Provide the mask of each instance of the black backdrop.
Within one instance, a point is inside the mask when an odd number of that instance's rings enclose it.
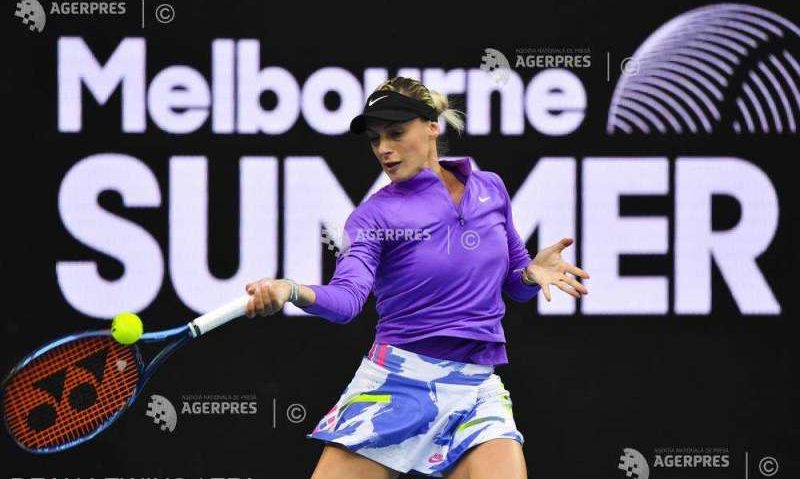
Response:
[[[392,74],[398,67],[478,69],[483,48],[494,47],[510,56],[517,48],[576,47],[591,49],[592,67],[574,70],[587,92],[586,118],[574,132],[563,136],[545,136],[527,124],[523,135],[500,136],[497,113],[492,113],[493,134],[450,138],[451,156],[468,155],[503,178],[512,196],[541,157],[575,157],[579,173],[586,157],[667,157],[672,179],[678,156],[739,157],[767,173],[779,197],[779,227],[758,264],[782,310],[778,315],[743,315],[718,269],[712,266],[713,298],[711,314],[624,315],[600,314],[541,315],[536,300],[521,305],[507,300],[506,330],[511,364],[497,369],[512,395],[518,427],[526,437],[524,449],[531,477],[625,477],[617,467],[623,448],[636,448],[648,459],[651,477],[759,477],[757,462],[767,455],[779,462],[777,477],[793,477],[798,469],[796,346],[796,304],[791,272],[797,266],[792,231],[795,225],[797,135],[608,135],[605,130],[608,108],[619,71],[616,65],[665,22],[703,2],[567,2],[450,4],[376,2],[349,9],[338,5],[278,5],[261,2],[172,2],[177,16],[165,25],[153,18],[156,2],[146,1],[142,28],[142,4],[128,1],[125,16],[49,16],[44,32],[31,32],[13,16],[14,2],[5,2],[2,31],[3,161],[3,243],[0,270],[3,274],[2,369],[7,370],[38,345],[65,333],[107,325],[68,304],[59,284],[55,264],[69,260],[96,260],[101,276],[111,282],[123,276],[122,263],[85,245],[70,234],[58,212],[58,191],[67,172],[81,159],[97,153],[123,153],[141,160],[156,176],[162,197],[160,207],[127,208],[116,193],[103,193],[98,200],[104,209],[144,227],[166,253],[168,245],[169,158],[174,155],[203,155],[209,158],[209,265],[218,278],[234,274],[238,259],[238,161],[245,155],[275,156],[280,164],[287,155],[322,156],[354,203],[359,202],[380,172],[365,143],[347,135],[320,135],[301,119],[285,134],[213,134],[207,123],[191,134],[168,134],[149,121],[146,134],[125,133],[120,126],[120,91],[103,107],[84,94],[83,129],[77,133],[59,132],[57,118],[57,39],[80,36],[99,60],[106,60],[123,38],[146,38],[148,81],[165,66],[187,64],[209,78],[209,56],[213,39],[257,39],[261,46],[261,65],[280,65],[300,82],[322,67],[339,65],[359,77],[365,68],[382,66]],[[281,315],[231,325],[178,352],[155,376],[137,405],[100,437],[65,453],[38,457],[19,451],[7,437],[2,444],[2,470],[5,477],[308,477],[322,448],[304,437],[340,394],[372,340],[376,318],[372,297],[360,316],[344,327],[317,318]],[[257,415],[180,415],[175,432],[160,431],[145,415],[148,394],[161,394],[177,405],[190,396],[250,396],[258,403]],[[166,270],[157,298],[140,311],[149,329],[167,328],[197,315],[178,298]],[[654,468],[652,461],[660,448],[722,448],[730,456],[728,468]],[[621,262],[623,274],[655,274],[672,280],[672,252]],[[621,205],[632,213],[664,216],[674,226],[673,189],[667,194]],[[721,199],[715,202],[714,224],[721,229],[737,223],[736,201]],[[800,10],[790,2],[752,3],[800,23]],[[333,256],[321,251],[324,279],[333,273]],[[540,247],[536,232],[527,241],[532,254]],[[519,76],[529,80],[537,71],[519,69]],[[279,258],[287,246],[279,236]],[[277,192],[281,209],[285,187]],[[613,65],[608,79],[607,53]],[[579,225],[576,246],[583,244]]]

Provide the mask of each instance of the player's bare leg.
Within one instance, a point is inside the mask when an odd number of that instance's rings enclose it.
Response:
[[[520,443],[512,439],[499,438],[487,441],[469,450],[458,462],[451,473],[447,475],[447,479],[527,479],[526,463]]]
[[[370,459],[350,451],[343,447],[330,444],[325,446],[315,469],[310,479],[396,479],[400,473],[386,467]]]

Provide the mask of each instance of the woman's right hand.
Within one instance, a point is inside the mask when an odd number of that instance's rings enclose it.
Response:
[[[266,278],[247,284],[245,288],[247,292],[251,297],[247,304],[245,313],[248,318],[252,318],[257,315],[262,316],[266,316],[274,314],[280,311],[288,300],[291,292],[291,286],[286,281]]]

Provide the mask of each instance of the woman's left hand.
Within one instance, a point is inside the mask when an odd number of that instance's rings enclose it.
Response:
[[[526,275],[540,285],[547,301],[551,301],[550,284],[554,284],[563,291],[577,298],[588,293],[588,289],[574,278],[578,276],[588,280],[590,275],[581,269],[562,260],[560,252],[575,241],[571,238],[563,238],[558,242],[539,251],[534,258],[525,268]]]

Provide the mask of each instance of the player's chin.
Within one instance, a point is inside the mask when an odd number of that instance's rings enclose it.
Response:
[[[391,167],[384,166],[384,170],[391,180],[395,181],[402,181],[408,178],[408,175],[404,167],[405,165],[401,162]]]

